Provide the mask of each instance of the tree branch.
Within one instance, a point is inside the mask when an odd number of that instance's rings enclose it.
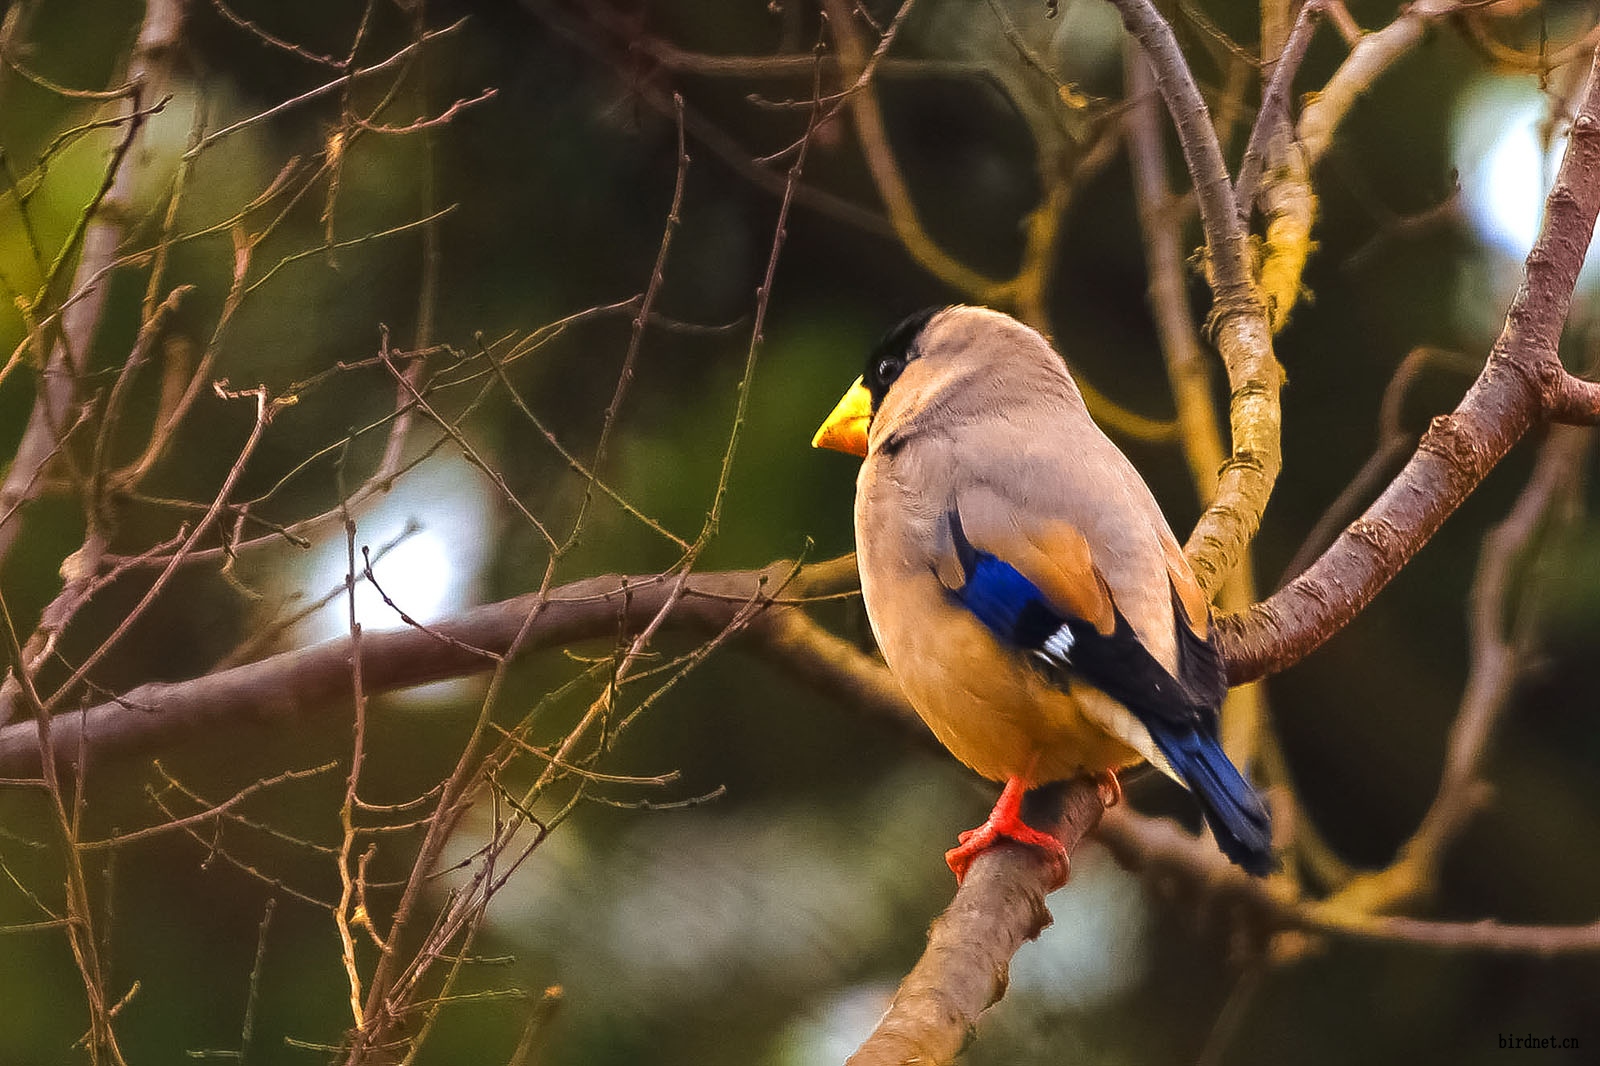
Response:
[[[1256,531],[1281,466],[1281,411],[1279,395],[1283,375],[1273,351],[1271,326],[1252,272],[1252,248],[1235,204],[1234,193],[1208,111],[1170,27],[1149,0],[1110,0],[1149,59],[1157,86],[1173,118],[1188,170],[1193,180],[1206,239],[1208,275],[1215,296],[1208,327],[1228,372],[1231,394],[1229,411],[1233,448],[1220,473],[1217,493],[1192,532],[1184,549],[1203,588],[1214,594],[1237,564]]]
[[[1350,938],[1448,950],[1543,955],[1600,953],[1600,921],[1579,925],[1512,924],[1491,920],[1454,922],[1372,914],[1357,908],[1298,899],[1282,891],[1278,879],[1259,880],[1230,865],[1209,838],[1190,835],[1170,820],[1142,815],[1124,806],[1106,813],[1095,836],[1123,864],[1154,880],[1171,879],[1201,889],[1216,910],[1226,909],[1236,920],[1250,924],[1264,937],[1283,932],[1332,934]]]
[[[1417,45],[1430,27],[1469,5],[1460,0],[1415,0],[1403,8],[1400,15],[1381,30],[1363,36],[1321,90],[1307,102],[1297,127],[1297,134],[1312,165],[1321,160],[1331,145],[1334,132],[1355,102],[1389,66]]]
[[[146,684],[84,711],[59,714],[52,719],[52,737],[63,762],[82,750],[95,757],[156,749],[179,737],[244,722],[285,723],[309,714],[349,711],[351,639],[343,637],[183,682]],[[664,604],[677,577],[608,575],[573,582],[541,596],[535,593],[475,608],[422,629],[365,632],[361,642],[363,681],[369,695],[482,672],[494,665],[480,650],[504,655],[531,613],[539,612],[522,647],[523,652],[615,636],[619,628],[635,631],[649,622]],[[791,606],[810,595],[829,595],[855,585],[854,558],[845,558],[802,568],[776,605],[756,616],[752,633],[782,662],[806,647],[805,671],[817,671],[818,686],[890,715],[907,714],[903,698],[885,672],[865,673],[858,655]],[[692,575],[668,623],[703,632],[720,630],[743,607],[794,570],[791,562],[778,562],[761,570]],[[38,736],[33,722],[19,722],[0,730],[0,774],[39,773]]]
[[[1511,304],[1504,327],[1479,376],[1452,413],[1434,419],[1410,461],[1362,517],[1353,522],[1314,564],[1267,600],[1246,611],[1219,619],[1218,629],[1231,683],[1238,684],[1280,670],[1304,657],[1354,618],[1404,565],[1531,426],[1560,415],[1569,419],[1586,413],[1600,386],[1576,380],[1562,366],[1556,353],[1575,285],[1600,211],[1600,66],[1592,66],[1556,180],[1547,200],[1543,229],[1527,258],[1523,281]]]
[[[1315,31],[1315,19],[1321,8],[1321,0],[1306,0],[1282,50],[1273,64],[1272,74],[1263,91],[1263,98],[1241,162],[1234,196],[1241,216],[1247,220],[1253,206],[1267,153],[1269,139],[1288,119],[1290,90],[1294,76],[1300,67]]]
[[[1411,837],[1398,848],[1394,862],[1381,871],[1355,877],[1327,902],[1379,914],[1432,894],[1446,848],[1484,804],[1490,790],[1481,773],[1494,731],[1511,701],[1514,687],[1537,651],[1534,628],[1529,619],[1527,582],[1516,580],[1537,538],[1546,531],[1562,504],[1570,501],[1595,438],[1592,430],[1557,426],[1545,438],[1533,471],[1509,514],[1484,536],[1469,601],[1468,618],[1472,659],[1461,702],[1447,741],[1444,764],[1436,794]]]
[[[31,414],[0,489],[0,514],[12,520],[0,523],[0,560],[7,558],[22,528],[18,510],[38,492],[41,473],[56,455],[77,398],[79,382],[87,368],[90,349],[99,325],[109,284],[108,275],[128,223],[128,207],[139,167],[139,154],[132,150],[152,110],[141,101],[163,98],[182,23],[182,7],[176,0],[151,0],[133,51],[127,80],[137,88],[127,96],[118,124],[126,124],[125,134],[114,150],[101,188],[87,208],[77,266],[60,314],[58,333],[46,359]],[[30,308],[30,320],[38,321],[40,306]],[[39,302],[49,297],[49,278]],[[61,251],[70,262],[71,245]]]
[[[917,262],[934,275],[983,302],[993,299],[990,295],[1002,281],[984,275],[951,256],[926,233],[905,180],[895,160],[877,98],[871,82],[862,80],[872,56],[855,22],[851,5],[843,0],[821,0],[839,59],[841,83],[856,87],[849,93],[848,104],[864,159],[897,238]]]
[[[898,1066],[909,1063],[952,1063],[965,1045],[981,1013],[999,1000],[1007,988],[1009,961],[1024,942],[1036,938],[1052,921],[1044,902],[1052,879],[1048,862],[1037,849],[1008,844],[980,853],[949,907],[932,924],[923,956],[901,984],[888,1011],[862,1046],[847,1061],[848,1066]],[[1099,787],[1092,779],[1078,778],[1040,797],[1054,806],[1048,816],[1030,810],[1028,822],[1058,837],[1070,852],[1099,822],[1105,808]]]

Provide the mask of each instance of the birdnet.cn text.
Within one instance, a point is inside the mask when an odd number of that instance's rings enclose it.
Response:
[[[1499,1037],[1499,1049],[1578,1049],[1580,1045],[1576,1037],[1539,1036],[1531,1033],[1523,1034],[1511,1034],[1501,1033]]]

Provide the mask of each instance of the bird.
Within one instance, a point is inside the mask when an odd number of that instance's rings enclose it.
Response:
[[[959,883],[982,851],[1006,839],[1043,850],[1058,888],[1071,871],[1063,843],[1022,820],[1022,799],[1032,788],[1086,774],[1098,777],[1119,797],[1116,773],[1145,761],[1193,792],[1220,851],[1256,877],[1276,870],[1267,805],[1220,747],[1217,714],[1228,687],[1208,601],[1150,490],[1128,459],[1096,425],[1062,358],[1040,333],[1009,315],[978,306],[931,307],[902,320],[870,351],[864,371],[818,430],[812,444],[860,457],[853,516],[862,599],[877,645],[908,700],[944,747],[973,771],[1006,785],[988,819],[945,855]]]

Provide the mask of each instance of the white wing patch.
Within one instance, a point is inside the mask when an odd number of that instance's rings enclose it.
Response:
[[[1070,653],[1076,641],[1067,624],[1061,624],[1033,654],[1049,664],[1057,666],[1070,666]]]

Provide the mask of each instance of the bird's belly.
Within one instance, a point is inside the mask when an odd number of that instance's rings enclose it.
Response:
[[[953,647],[947,639],[925,659],[913,640],[898,651],[922,661],[907,670],[895,666],[896,652],[884,649],[910,701],[938,739],[959,759],[981,775],[999,781],[1018,775],[1035,784],[1131,765],[1142,759],[1134,747],[1102,726],[1093,715],[1105,720],[1110,699],[1095,691],[1065,690],[1014,652],[1000,647],[984,630],[969,631],[967,640]],[[1130,720],[1131,716],[1117,707],[1116,716]]]

